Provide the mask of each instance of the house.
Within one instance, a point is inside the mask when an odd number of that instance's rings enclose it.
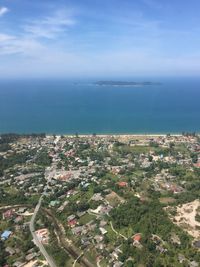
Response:
[[[91,239],[87,237],[83,237],[81,240],[81,244],[86,247],[91,244],[90,240]]]
[[[104,237],[100,235],[96,235],[95,237],[94,235],[94,239],[97,243],[101,243],[99,242],[103,241]]]
[[[16,224],[22,222],[23,221],[23,217],[21,216],[17,216],[14,221]]]
[[[27,255],[26,255],[25,259],[28,261],[29,261],[33,260],[36,256],[36,254],[35,253],[31,253]]]
[[[77,220],[75,219],[68,221],[68,226],[72,227],[70,228],[75,227],[76,223],[77,225]]]
[[[55,207],[55,206],[60,204],[61,203],[57,200],[53,201],[51,201],[49,205],[51,207]]]
[[[81,226],[77,226],[79,227],[75,227],[71,230],[74,235],[78,235],[82,233],[80,232],[82,232],[84,228]]]
[[[192,244],[197,248],[200,248],[200,240],[196,241]]]
[[[93,195],[91,199],[92,200],[96,201],[100,201],[103,200],[103,196],[102,198],[101,193],[97,193]]]
[[[36,231],[35,232],[38,238],[41,243],[47,244],[49,239],[49,233],[47,228],[42,228],[44,229],[40,229]]]
[[[17,261],[11,266],[16,267],[22,267],[26,264],[18,261]]]
[[[199,267],[199,266],[198,262],[194,261],[190,261],[192,262],[189,262],[189,266],[192,267]]]
[[[103,243],[97,243],[95,246],[95,248],[99,250],[103,250],[105,246]]]
[[[186,261],[186,259],[184,255],[183,254],[179,254],[178,257],[179,262],[182,263],[185,261]]]
[[[7,230],[3,232],[1,236],[1,240],[4,241],[8,239],[12,233],[11,231]]]
[[[135,234],[133,237],[134,242],[140,242],[141,238],[141,234]]]
[[[111,212],[112,207],[110,205],[104,206],[105,205],[101,205],[99,206],[95,209],[94,210],[90,209],[90,212],[97,214],[101,214],[101,215],[105,214],[109,214],[110,210]]]
[[[200,162],[198,162],[194,164],[195,167],[200,168]]]
[[[22,214],[28,209],[25,207],[20,207],[18,211],[18,213]]]
[[[102,227],[106,226],[107,225],[107,221],[101,220],[99,226]]]
[[[69,222],[75,219],[76,217],[76,216],[72,214],[73,215],[71,215],[67,217],[67,221]]]
[[[100,232],[104,235],[107,234],[107,230],[105,228],[101,227],[99,228]]]
[[[9,252],[9,256],[10,254],[11,256],[15,254],[15,250],[14,249],[10,247],[6,247],[5,250],[8,254]]]
[[[12,219],[15,213],[13,212],[15,211],[11,209],[6,211],[3,213],[3,218],[4,220],[8,219]]]
[[[128,185],[128,183],[123,181],[119,182],[116,184],[120,187],[127,187]]]
[[[167,249],[162,246],[164,245],[159,244],[161,245],[157,245],[156,248],[156,250],[160,252],[160,253],[164,253],[167,252]]]
[[[119,267],[123,266],[123,263],[119,261],[118,261],[114,263],[113,267]]]

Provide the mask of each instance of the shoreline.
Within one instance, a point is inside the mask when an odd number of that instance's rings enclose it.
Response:
[[[47,136],[57,136],[74,137],[78,136],[79,137],[95,137],[93,136],[100,137],[110,137],[114,136],[119,137],[164,137],[168,136],[175,137],[186,136],[181,133],[169,133],[171,132],[163,133],[104,133],[100,134],[96,133],[77,133],[54,133],[36,132],[24,133],[10,132],[4,133],[6,132],[1,133],[0,131],[0,136],[3,135],[15,134],[21,136],[37,135],[44,134]],[[186,132],[184,133],[188,134],[186,133],[190,134],[188,136],[192,136],[193,133],[195,133],[196,136],[200,136],[200,132]]]
[[[133,138],[143,138],[166,137],[169,135],[170,137],[185,137],[184,135],[180,134],[169,134],[171,135],[167,134],[95,134],[95,137],[100,137],[104,138],[108,137],[112,137]],[[82,138],[86,137],[84,138],[90,137],[94,137],[94,135],[92,134],[78,134],[78,137]],[[71,137],[72,138],[77,136],[74,134],[55,134],[57,136]],[[53,134],[48,134],[45,136],[52,136]],[[200,133],[196,133],[196,136],[199,136],[200,134]],[[192,137],[192,135],[189,136]]]
[[[96,137],[103,137],[112,136],[116,136],[121,137],[119,136],[126,137],[138,137],[136,136],[144,137],[142,136],[147,137],[151,136],[153,137],[157,137],[161,136],[164,137],[168,135],[169,134],[95,134]],[[92,137],[95,135],[91,134],[78,134],[79,137]],[[170,134],[170,136],[182,136],[182,134]],[[76,135],[68,134],[64,134],[62,135],[65,136],[69,136],[73,137]],[[57,136],[61,136],[62,134],[58,134]],[[51,136],[53,135],[48,135]]]

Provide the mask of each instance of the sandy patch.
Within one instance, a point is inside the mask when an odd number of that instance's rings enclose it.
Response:
[[[22,267],[30,267],[34,266],[35,263],[37,263],[37,260],[33,260],[29,262]]]
[[[182,205],[177,207],[177,215],[173,218],[175,219],[175,223],[186,231],[192,236],[197,239],[200,238],[200,222],[196,221],[195,217],[197,213],[197,210],[200,206],[200,200],[195,200],[195,201],[188,203]]]
[[[33,267],[34,265],[35,264],[39,261],[37,260],[33,260],[29,262],[22,267]],[[41,261],[40,260],[41,264],[40,266],[44,266],[48,264],[47,263],[46,261]]]

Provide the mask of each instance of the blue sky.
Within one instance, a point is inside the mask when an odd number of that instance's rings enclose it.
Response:
[[[86,77],[123,77],[146,76],[198,76],[200,72],[200,0],[86,0],[0,0],[0,78],[19,77],[53,77],[57,78]]]

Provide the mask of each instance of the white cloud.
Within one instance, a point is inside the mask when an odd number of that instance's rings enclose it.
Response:
[[[0,56],[3,55],[22,54],[30,57],[31,56],[35,56],[36,54],[38,55],[42,52],[43,48],[42,44],[33,39],[25,37],[19,37],[11,35],[3,34],[0,33]]]
[[[44,51],[48,51],[48,44],[43,42],[40,38],[53,39],[59,39],[60,35],[64,34],[68,27],[74,25],[75,21],[73,20],[71,15],[65,10],[58,10],[51,16],[47,16],[43,18],[32,21],[27,21],[25,26],[21,26],[22,30],[21,32],[14,35],[10,35],[5,33],[0,33],[0,55],[8,55],[19,54],[24,55],[28,57],[36,58],[36,57],[40,58],[43,53],[47,53]]]
[[[68,28],[68,27],[73,25],[75,24],[75,20],[71,18],[67,11],[57,11],[56,13],[51,16],[46,17],[40,20],[35,20],[33,21],[28,23],[24,28],[25,32],[31,35],[36,38],[46,38],[51,39],[55,38],[58,34],[65,32]]]
[[[11,40],[14,38],[13,36],[5,34],[1,34],[0,32],[0,44]]]
[[[0,7],[0,17],[7,13],[9,10],[7,7]]]

